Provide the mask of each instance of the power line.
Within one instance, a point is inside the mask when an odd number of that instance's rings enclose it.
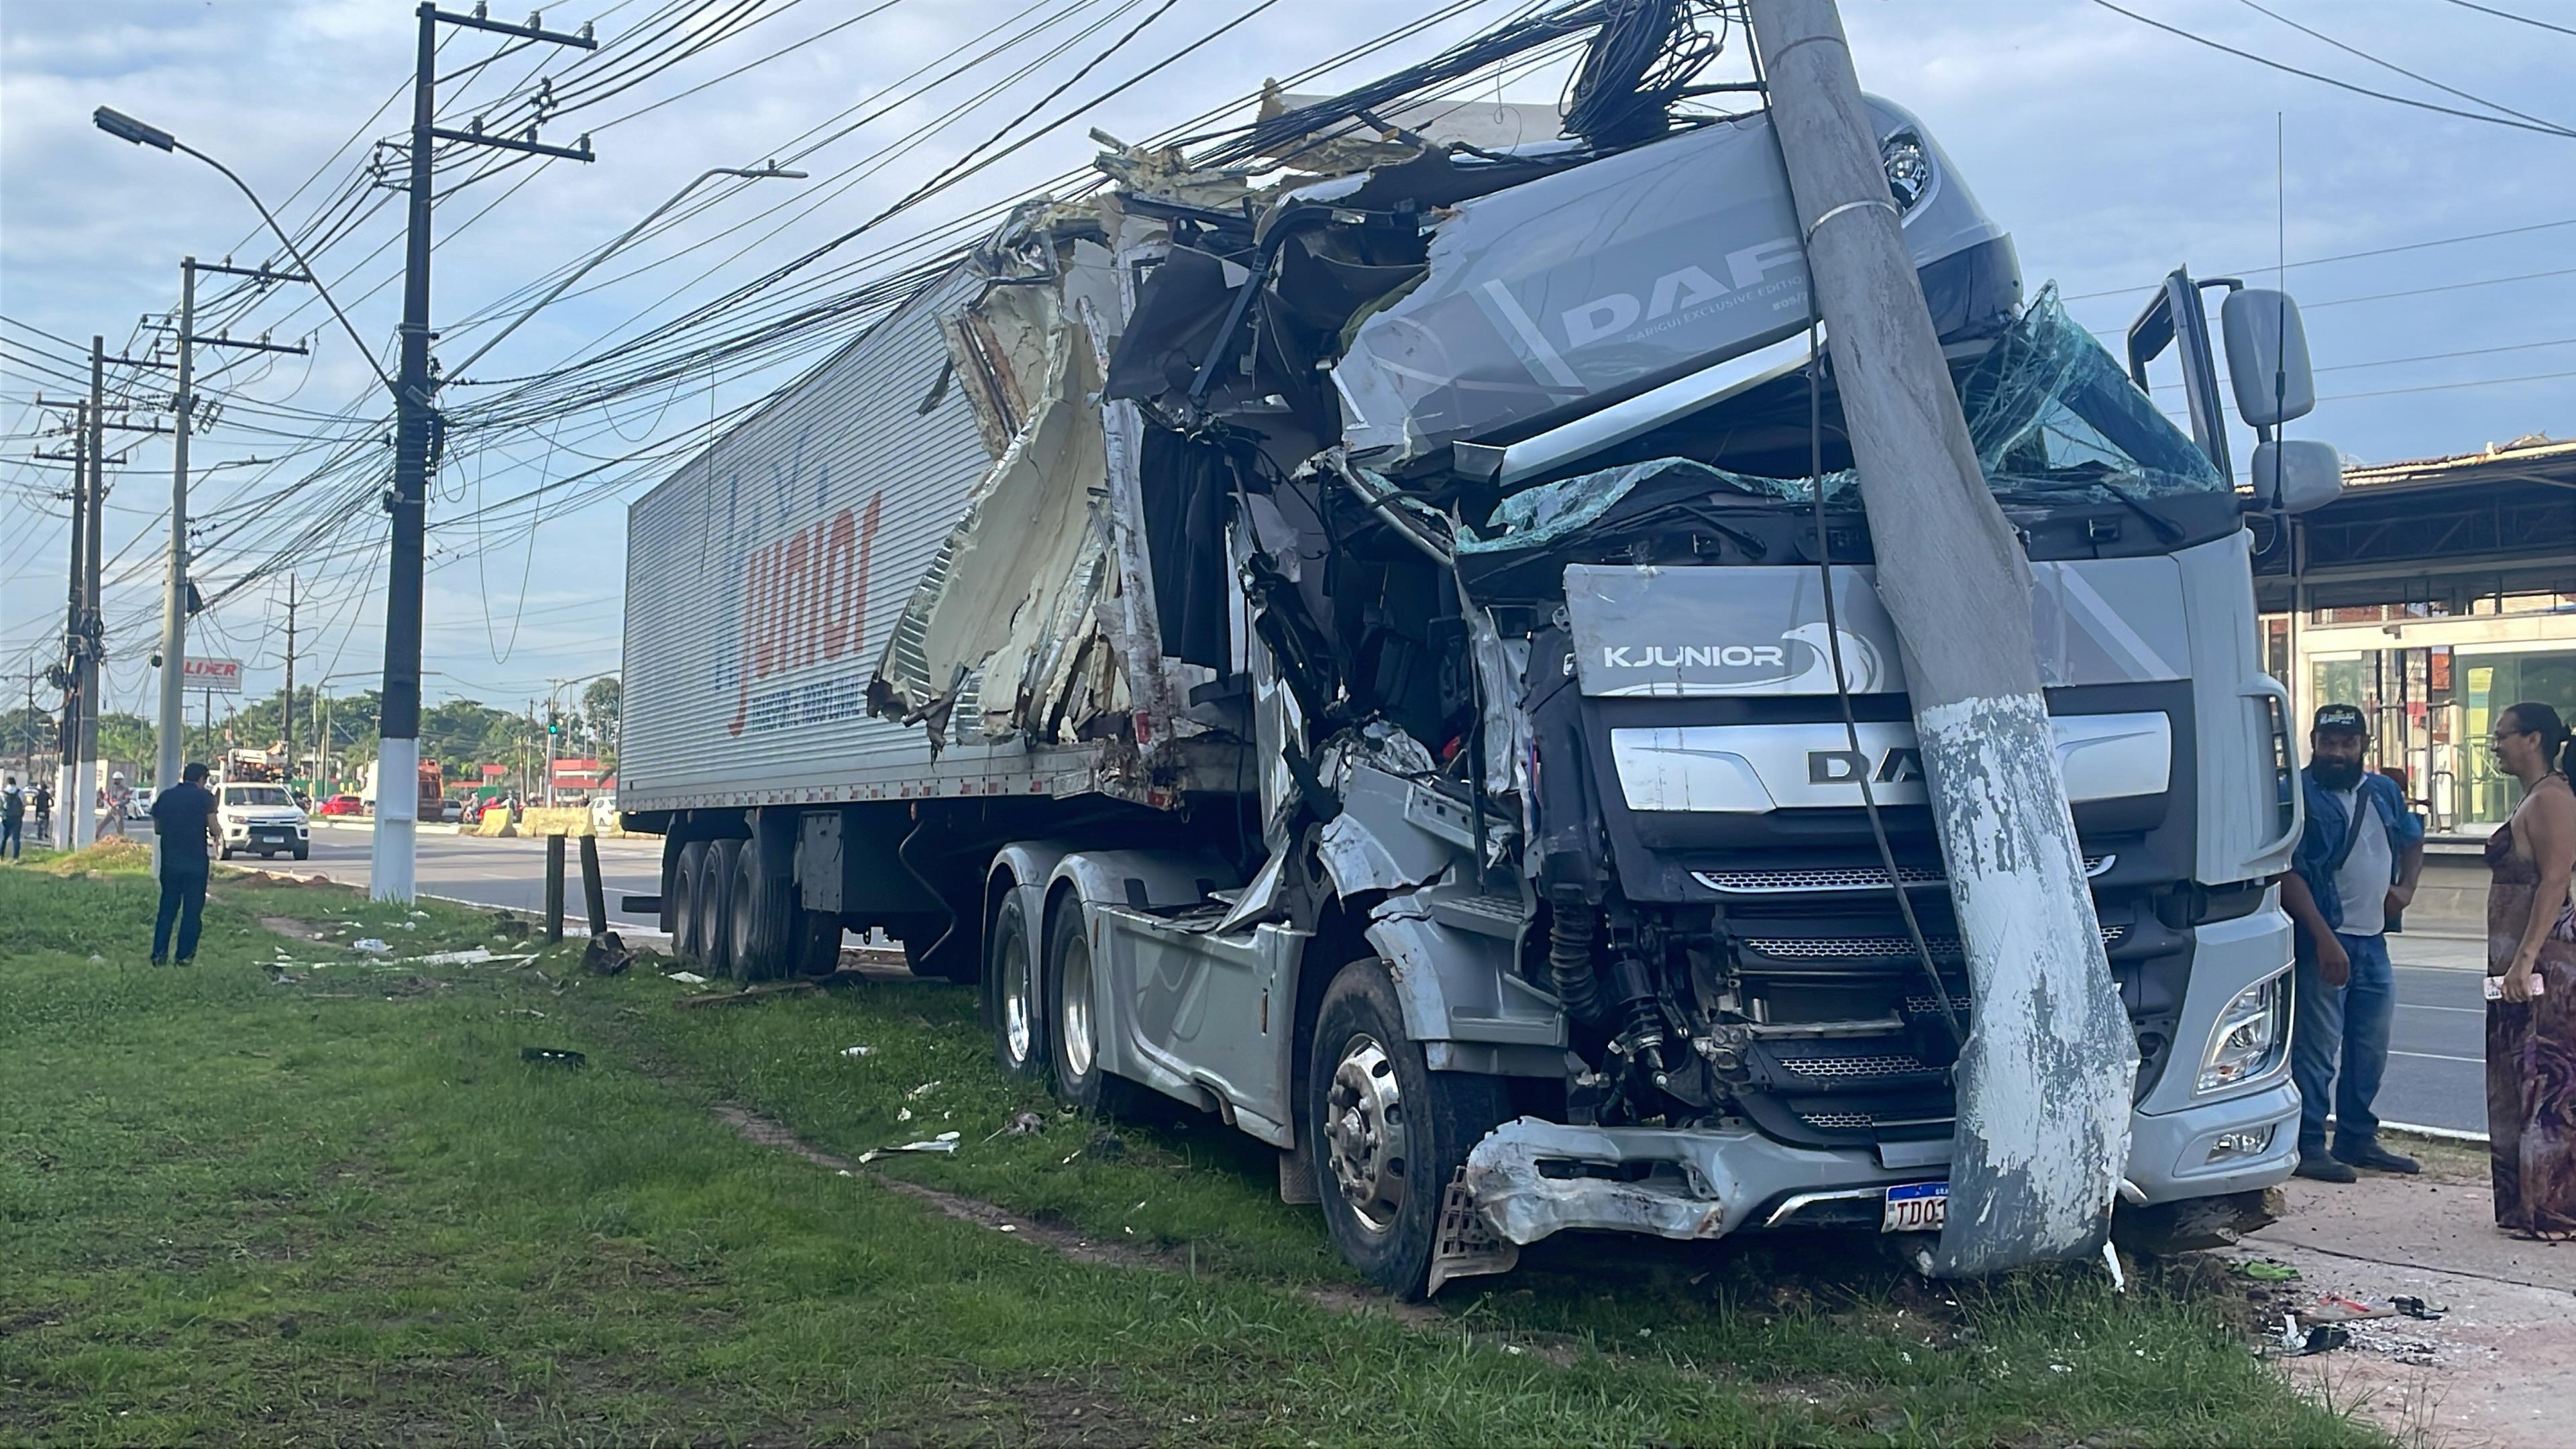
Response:
[[[2526,25],[2576,37],[2576,30],[2550,22],[2472,2],[2472,0],[2446,0],[2451,4]]]
[[[2130,19],[2187,40],[2289,74],[2296,75],[2363,96],[2464,119],[2565,138],[2576,138],[2576,130],[2546,123],[2536,123],[2459,109],[2379,91],[2265,57],[2138,13],[2107,0],[2091,0],[2096,5]]]
[[[2328,45],[2425,85],[2505,114],[2563,131],[2568,128],[2433,79],[2341,41],[2269,9],[2253,0],[2237,0],[2240,4]]]

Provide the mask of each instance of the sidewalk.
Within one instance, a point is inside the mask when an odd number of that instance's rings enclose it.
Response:
[[[2349,1404],[2405,1442],[2442,1446],[2550,1449],[2567,1442],[2576,1417],[2576,1244],[2551,1245],[2513,1240],[2493,1230],[2484,1151],[2404,1140],[2398,1147],[2423,1158],[2426,1171],[2420,1179],[2368,1174],[2352,1187],[2293,1180],[2288,1186],[2289,1214],[2228,1255],[2236,1259],[2269,1257],[2299,1268],[2303,1279],[2271,1293],[2274,1313],[2331,1292],[2369,1302],[2409,1293],[2450,1310],[2438,1323],[2401,1318],[2354,1324],[2351,1348],[2282,1362],[2284,1370],[2339,1406]]]

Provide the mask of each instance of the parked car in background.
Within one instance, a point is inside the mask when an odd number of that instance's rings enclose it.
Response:
[[[461,823],[464,818],[464,801],[451,797],[442,800],[439,815],[440,821],[444,823]]]
[[[138,787],[131,792],[126,802],[125,817],[128,821],[144,821],[150,819],[150,808],[156,792],[150,787]]]
[[[322,804],[318,813],[326,817],[361,816],[366,813],[359,796],[344,793],[329,797]]]
[[[612,792],[593,796],[588,803],[593,829],[599,832],[605,832],[615,829],[618,824],[618,814],[615,796]]]

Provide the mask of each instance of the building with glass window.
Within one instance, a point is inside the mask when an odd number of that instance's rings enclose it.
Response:
[[[2481,837],[2509,815],[2520,794],[2518,785],[2495,771],[2485,742],[2495,711],[2523,699],[2543,701],[2576,718],[2576,444],[2534,435],[2467,455],[2350,469],[2343,498],[2293,522],[2285,537],[2265,537],[2257,565],[2269,670],[2290,689],[2301,721],[2324,702],[2351,703],[2372,718],[2376,769],[2400,777],[2438,836]]]

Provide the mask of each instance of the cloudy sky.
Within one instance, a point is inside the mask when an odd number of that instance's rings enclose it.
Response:
[[[2493,0],[2558,31],[2434,0],[2120,0],[2124,9],[2287,66],[2520,126],[2481,123],[2355,94],[2159,31],[2091,0],[1845,0],[1863,85],[1917,111],[2018,246],[2029,282],[2057,279],[2086,326],[2116,330],[2172,266],[2269,282],[2276,261],[2305,307],[2323,404],[2294,430],[2371,461],[2465,452],[2531,432],[2576,435],[2576,188],[2576,96],[2576,2]],[[817,263],[842,290],[882,270],[904,242],[1087,164],[1090,126],[1132,139],[1159,133],[1421,16],[1449,16],[1298,89],[1335,90],[1419,57],[1519,9],[1521,0],[1042,0],[1010,7],[937,0],[580,0],[545,10],[552,29],[593,23],[602,51],[505,50],[498,37],[450,31],[440,57],[446,123],[505,113],[546,85],[563,110],[539,134],[557,145],[591,131],[596,162],[533,162],[477,177],[490,158],[460,152],[441,174],[433,313],[443,362],[460,363],[555,274],[586,259],[704,169],[781,158],[813,178],[713,185],[466,371],[466,382],[509,378],[596,356],[869,220],[1022,117],[1067,122]],[[16,675],[58,647],[66,543],[61,468],[30,457],[63,448],[35,403],[84,383],[88,338],[143,358],[178,296],[178,257],[267,261],[275,251],[242,196],[203,163],[118,142],[88,124],[101,103],[141,116],[231,166],[295,229],[317,226],[313,265],[387,364],[400,302],[402,204],[367,173],[370,144],[407,124],[414,7],[396,0],[95,0],[0,10],[0,469],[0,665]],[[310,358],[204,348],[198,366],[218,410],[195,448],[200,588],[231,593],[206,617],[195,650],[243,658],[253,692],[277,684],[289,569],[299,598],[299,678],[365,688],[381,663],[383,390],[309,288],[281,287],[216,308],[232,336],[311,344]],[[431,506],[427,689],[513,707],[618,662],[625,504],[672,464],[613,462],[655,439],[676,450],[843,336],[824,329],[793,355],[747,359],[596,406],[481,429],[451,450]],[[167,439],[133,433],[107,506],[111,704],[148,712],[169,479]],[[1506,100],[1554,100],[1562,67],[1505,80]],[[1093,107],[1078,107],[1196,41],[1200,48]],[[1743,43],[1732,38],[1718,71],[1741,74]]]

